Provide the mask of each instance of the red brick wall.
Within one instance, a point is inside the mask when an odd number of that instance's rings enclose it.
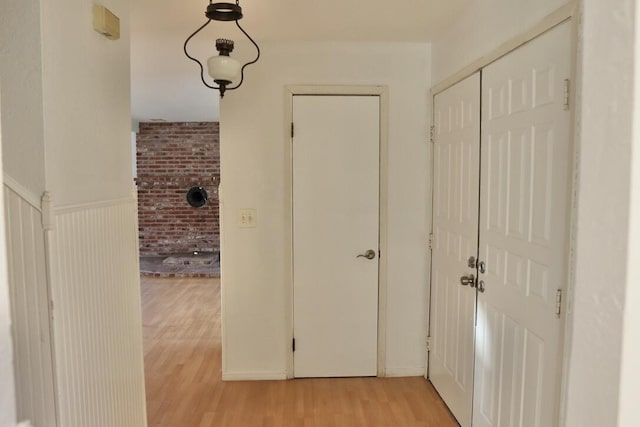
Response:
[[[163,255],[183,252],[219,250],[219,211],[217,190],[220,174],[219,145],[219,123],[213,122],[164,123],[141,123],[136,142],[139,227],[140,251],[142,255]],[[193,186],[201,186],[205,188],[209,197],[207,205],[202,208],[191,207],[186,200],[187,191]]]

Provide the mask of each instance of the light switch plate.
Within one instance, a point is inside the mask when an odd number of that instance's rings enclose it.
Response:
[[[255,209],[240,209],[239,211],[238,224],[240,228],[253,228],[257,227],[257,213]]]

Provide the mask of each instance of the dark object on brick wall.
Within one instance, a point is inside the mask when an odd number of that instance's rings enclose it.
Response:
[[[189,189],[187,193],[186,199],[190,206],[197,208],[201,208],[205,206],[208,200],[208,193],[203,187],[197,186]]]

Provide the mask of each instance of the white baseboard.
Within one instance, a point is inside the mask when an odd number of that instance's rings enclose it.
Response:
[[[425,366],[418,366],[416,367],[390,367],[386,369],[386,377],[424,377],[425,373]]]
[[[286,380],[287,376],[286,372],[280,372],[265,371],[261,372],[222,372],[222,381],[254,381],[277,380]]]
[[[286,372],[278,372],[265,371],[261,372],[222,372],[222,381],[255,381],[278,380],[287,380],[288,378]],[[388,368],[386,371],[386,377],[425,377],[425,366],[419,366],[417,367],[404,367]]]

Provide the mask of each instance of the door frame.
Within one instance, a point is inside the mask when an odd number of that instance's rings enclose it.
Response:
[[[559,402],[556,415],[557,426],[566,426],[567,390],[570,361],[570,345],[572,341],[573,313],[573,306],[575,291],[575,277],[577,222],[578,203],[576,190],[579,185],[579,166],[580,144],[576,137],[579,133],[578,125],[580,89],[576,81],[580,78],[578,59],[579,45],[581,41],[580,4],[579,0],[573,0],[548,15],[528,30],[509,39],[497,48],[431,87],[429,95],[429,102],[432,113],[430,117],[433,125],[433,109],[435,96],[484,68],[541,35],[560,25],[567,23],[571,25],[570,90],[569,98],[570,106],[570,151],[573,157],[570,174],[569,207],[567,217],[569,235],[567,245],[567,272],[565,293],[562,302],[562,332],[560,345],[561,375],[558,387],[559,395]],[[433,174],[434,170],[432,164],[430,190],[430,200],[433,201]],[[428,338],[431,333],[431,314],[429,311],[427,330]],[[429,352],[427,353],[425,376],[428,380]],[[429,155],[433,161],[433,144],[430,144]],[[428,292],[431,296],[431,277],[429,277]],[[430,253],[428,262],[432,262],[432,253]],[[430,225],[433,230],[433,214]]]
[[[293,120],[293,100],[295,95],[338,96],[378,96],[380,103],[380,130],[379,209],[379,248],[380,252],[378,276],[377,373],[378,378],[386,376],[386,313],[387,291],[387,259],[388,189],[388,147],[389,111],[388,86],[376,85],[286,85],[284,90],[285,104],[285,119],[283,124],[284,148],[285,157],[284,161],[285,169],[284,193],[286,234],[284,238],[285,246],[284,269],[288,282],[289,291],[287,295],[285,318],[288,338],[286,351],[287,359],[286,374],[288,379],[294,379],[294,356],[291,344],[294,337],[294,317],[293,294],[294,290],[293,273],[293,156],[292,145],[293,141],[291,127]]]

